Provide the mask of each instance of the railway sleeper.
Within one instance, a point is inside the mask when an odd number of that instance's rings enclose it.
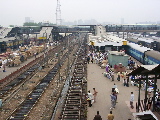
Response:
[[[79,114],[79,111],[63,111],[64,116],[66,114],[68,114],[73,115],[71,114],[75,115],[73,114]]]
[[[77,113],[69,114],[65,113],[67,114],[63,114],[63,116],[79,116],[79,114]]]
[[[81,96],[81,93],[77,92],[79,93],[76,92],[71,93],[67,94],[67,97],[77,97]]]
[[[79,115],[65,115],[61,118],[67,119],[66,118],[71,120],[72,119],[79,119]]]
[[[68,109],[69,110],[79,110],[79,109],[81,106],[80,102],[79,104],[74,103],[76,104],[64,104],[62,108],[63,108],[63,111]],[[74,105],[76,106],[71,106]]]
[[[34,93],[38,93],[37,94],[39,93],[40,94],[45,90],[41,89],[36,89],[32,92]]]
[[[70,100],[64,99],[68,102],[75,102],[79,103],[79,101],[77,100],[72,99],[74,100]]]
[[[80,120],[76,118],[64,118],[62,119],[62,117],[60,120]]]
[[[67,94],[66,97],[71,98],[81,98],[81,94],[71,93],[69,94]]]
[[[65,105],[74,106],[75,105],[79,105],[80,107],[80,101],[79,103],[75,102],[72,102],[68,101],[70,102],[66,101]]]
[[[67,109],[71,108],[73,109],[74,108],[79,108],[81,105],[80,101],[79,103],[70,103],[72,104],[67,103],[63,105],[63,108],[69,108]],[[74,106],[73,107],[73,105],[74,105]]]
[[[72,96],[70,97],[75,97],[73,96],[78,97],[82,95],[81,93],[81,90],[73,90],[75,91],[71,90],[73,91],[69,91],[67,95],[67,97]]]
[[[70,101],[74,101],[79,102],[81,100],[77,98],[78,99],[74,98],[69,98],[71,99],[66,98],[65,100]]]
[[[68,111],[74,111],[72,112],[78,111],[81,109],[79,108],[65,108],[61,110],[63,111],[61,112]]]
[[[12,118],[9,120],[23,120],[25,118],[25,114],[21,115],[16,115]]]
[[[63,107],[77,107],[81,106],[81,102],[79,101],[67,101],[65,102]],[[76,106],[71,106],[74,105]]]

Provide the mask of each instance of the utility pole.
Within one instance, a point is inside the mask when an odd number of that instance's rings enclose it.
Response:
[[[59,50],[58,56],[58,60],[59,70],[58,71],[59,75],[58,80],[58,84],[57,84],[59,87],[60,79],[60,70],[61,66],[60,61],[60,52]]]
[[[48,52],[49,50],[48,45],[46,45],[48,43],[47,36],[47,32],[45,30],[46,36],[45,40],[46,52],[47,57],[46,55],[47,59],[47,68],[48,66]]]
[[[61,4],[60,6],[60,0],[57,0],[56,15],[56,25],[61,25],[62,20],[61,17],[61,12],[60,8]]]
[[[69,60],[69,34],[67,38],[68,46],[68,77],[69,75],[69,63],[70,65]]]

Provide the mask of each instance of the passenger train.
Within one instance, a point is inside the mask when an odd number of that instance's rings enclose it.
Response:
[[[142,46],[150,48],[156,51],[159,51],[160,53],[160,40],[151,39],[147,39],[146,37],[146,39],[142,38],[136,38],[138,39],[132,38],[126,38],[127,41],[138,44],[138,45],[142,45]]]
[[[134,58],[143,64],[146,65],[160,64],[160,59],[159,55],[160,57],[160,52],[154,50],[143,46],[138,45],[138,44],[133,43],[129,43],[125,46],[123,46],[125,49],[126,53]]]

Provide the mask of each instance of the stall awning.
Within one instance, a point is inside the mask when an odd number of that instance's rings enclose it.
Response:
[[[155,64],[157,65],[142,65],[128,74],[130,76],[131,75],[135,75],[133,76],[137,75],[141,75],[148,74],[152,75],[159,74],[160,76],[160,64]]]

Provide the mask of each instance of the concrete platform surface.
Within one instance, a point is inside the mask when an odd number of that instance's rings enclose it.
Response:
[[[133,120],[133,115],[131,114],[136,112],[136,107],[135,105],[138,100],[138,87],[134,86],[124,87],[126,86],[123,86],[122,78],[120,82],[116,80],[117,76],[115,73],[115,80],[111,82],[111,79],[109,79],[102,74],[104,71],[105,73],[105,69],[101,69],[97,64],[93,64],[91,63],[89,64],[88,65],[87,71],[88,76],[87,81],[88,81],[87,86],[88,84],[87,89],[91,91],[92,95],[93,93],[93,89],[94,87],[97,91],[98,92],[96,100],[92,107],[88,107],[88,111],[87,116],[88,116],[87,120],[93,120],[93,119],[96,114],[98,110],[103,120],[107,120],[107,117],[110,111],[111,104],[111,100],[110,96],[112,87],[113,87],[114,83],[116,84],[118,89],[119,89],[118,100],[117,98],[118,103],[116,105],[115,109],[112,110],[113,114],[114,114],[115,118],[114,120],[126,120],[130,119]],[[131,92],[133,92],[135,97],[134,102],[134,109],[131,109],[129,104],[130,102],[130,96]],[[141,100],[145,98],[144,97],[145,92],[141,90]]]

